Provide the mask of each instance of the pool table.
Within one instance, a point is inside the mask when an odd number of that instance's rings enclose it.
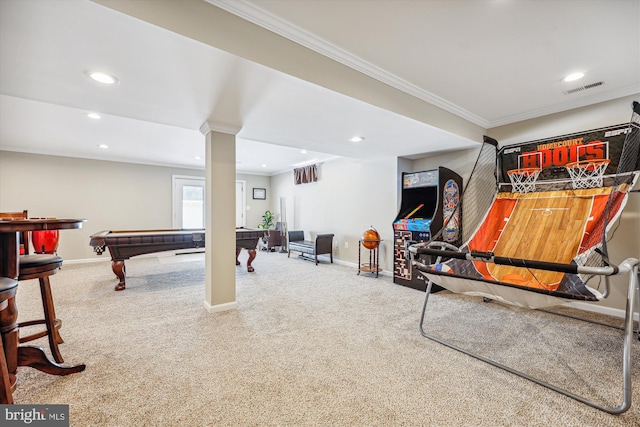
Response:
[[[169,229],[165,230],[155,230],[101,231],[90,236],[90,245],[99,256],[108,248],[112,261],[112,270],[120,281],[115,287],[116,291],[124,290],[126,286],[126,273],[125,260],[134,256],[167,251],[205,247],[205,229],[193,230]],[[247,264],[247,270],[252,273],[255,269],[250,265],[256,256],[256,249],[259,239],[265,236],[266,230],[245,228],[236,228],[236,265],[241,265],[237,258],[244,247],[249,253]]]

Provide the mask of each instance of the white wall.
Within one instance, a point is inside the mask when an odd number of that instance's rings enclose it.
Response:
[[[460,175],[463,179],[463,188],[466,183],[471,173],[481,146],[480,142],[477,147],[461,150],[452,151],[444,153],[439,153],[419,159],[415,160],[413,164],[414,171],[419,171],[436,169],[437,167],[442,166],[452,170]]]
[[[380,251],[380,263],[384,270],[391,271],[393,264],[392,252],[393,248],[393,231],[392,224],[397,212],[396,192],[397,162],[396,158],[391,158],[365,162],[358,162],[346,159],[339,159],[319,165],[319,180],[314,183],[294,185],[293,171],[272,177],[271,187],[276,197],[285,197],[287,201],[288,230],[303,230],[307,239],[313,238],[320,233],[334,233],[334,258],[356,264],[358,260],[358,244],[363,232],[371,226],[375,227],[383,240]],[[368,257],[368,252],[361,254]]]
[[[316,183],[294,185],[293,171],[271,177],[271,186],[276,197],[285,197],[287,202],[288,230],[305,230],[305,238],[313,238],[317,233],[334,232],[334,257],[346,262],[358,264],[358,242],[363,232],[371,226],[377,230],[384,241],[381,246],[380,255],[380,263],[384,270],[393,272],[393,223],[398,213],[401,196],[401,173],[433,169],[443,165],[466,177],[470,174],[479,148],[473,148],[434,155],[416,160],[391,158],[365,162],[341,159],[321,164],[319,170],[319,179]],[[363,257],[368,257],[368,252],[362,252]],[[278,208],[273,212],[280,212]]]
[[[67,260],[95,258],[89,243],[89,235],[102,230],[172,229],[172,175],[195,176],[204,176],[204,170],[165,167],[54,156],[39,155],[0,151],[0,211],[21,211],[27,208],[30,217],[86,218],[83,230],[62,230],[58,254]],[[247,182],[247,225],[255,227],[261,222],[262,215],[271,205],[270,178],[266,176],[238,174],[236,178]],[[267,200],[251,200],[253,187],[267,188]]]
[[[274,206],[276,206],[278,202],[273,196],[270,185],[271,180],[269,176],[246,174],[236,174],[236,179],[238,180],[245,181],[246,185],[245,187],[246,211],[246,227],[255,228],[262,223],[262,217],[266,210],[270,210],[273,212]],[[253,188],[262,188],[266,189],[266,199],[264,200],[253,199]]]

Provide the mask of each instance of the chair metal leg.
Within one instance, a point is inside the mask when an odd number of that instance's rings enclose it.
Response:
[[[623,368],[622,373],[623,379],[622,402],[619,406],[615,407],[604,406],[598,403],[517,370],[485,357],[459,347],[442,339],[429,335],[425,330],[424,325],[429,295],[433,282],[428,282],[425,298],[419,325],[422,336],[496,367],[504,370],[583,403],[587,405],[614,415],[618,415],[626,411],[630,408],[632,401],[631,366],[631,344],[633,337],[633,316],[634,302],[637,295],[640,307],[640,294],[638,265],[636,263],[630,270],[630,275],[625,314],[625,320],[623,346]]]
[[[637,272],[636,277],[638,299],[639,315],[640,316],[640,272]],[[640,318],[639,319],[638,325],[637,336],[638,340],[640,340]]]

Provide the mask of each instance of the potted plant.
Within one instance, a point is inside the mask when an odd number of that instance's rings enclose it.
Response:
[[[273,214],[268,210],[267,210],[262,217],[262,223],[258,225],[258,228],[263,229],[270,229],[273,225]]]

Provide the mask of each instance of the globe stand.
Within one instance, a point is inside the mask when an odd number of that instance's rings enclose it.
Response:
[[[375,277],[378,277],[380,269],[379,264],[379,251],[380,243],[382,240],[378,239],[374,240],[368,239],[359,239],[358,262],[358,276],[362,272],[371,273],[375,273]],[[369,263],[362,263],[361,256],[362,249],[363,245],[369,252]]]

